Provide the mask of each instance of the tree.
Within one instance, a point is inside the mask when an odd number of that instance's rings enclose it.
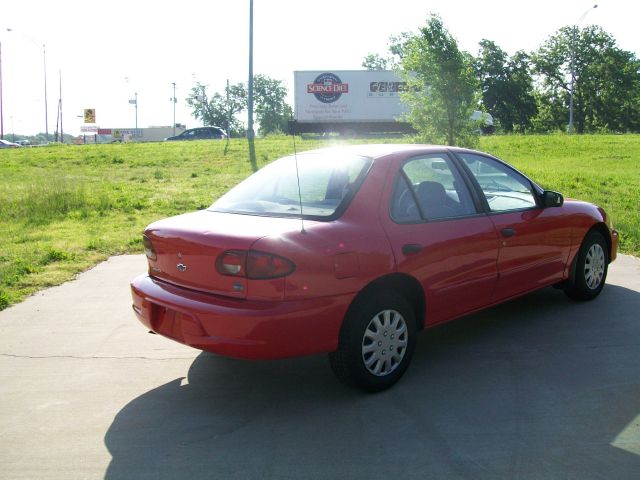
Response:
[[[292,116],[292,110],[285,100],[288,91],[281,81],[273,79],[264,75],[256,75],[254,78],[254,87],[256,120],[259,125],[259,134],[264,135],[286,132],[288,123]]]
[[[482,94],[482,103],[486,110],[498,120],[503,130],[507,132],[517,131],[522,132],[532,128],[532,118],[538,113],[535,98],[533,94],[533,80],[530,72],[529,57],[524,51],[518,51],[511,58],[494,42],[485,39],[480,42],[480,49],[479,54],[474,63]]]
[[[575,75],[574,88],[574,123],[577,133],[603,131],[640,131],[640,62],[633,53],[621,50],[617,46],[614,38],[598,26],[589,26],[582,29],[574,27],[564,27],[546,41],[533,56],[534,69],[538,75],[541,92],[540,98],[551,103],[545,110],[548,116],[546,122],[560,129],[564,129],[568,123],[572,64]]]
[[[197,82],[196,86],[192,87],[191,92],[187,99],[187,103],[192,109],[192,115],[198,120],[204,120],[204,124],[219,126],[224,128],[230,136],[243,136],[245,129],[244,124],[235,116],[246,109],[246,100],[247,94],[244,85],[241,83],[234,85],[228,86],[228,93],[226,87],[223,95],[217,92],[207,97],[207,87]]]
[[[247,90],[244,84],[240,83],[227,87],[223,93],[214,93],[207,96],[207,87],[199,83],[191,89],[191,92],[186,102],[192,109],[192,114],[195,118],[200,120],[204,119],[204,124],[221,126],[227,130],[231,136],[244,136],[246,129],[244,124],[237,116],[247,110]],[[282,82],[263,75],[255,75],[254,80],[254,102],[257,121],[261,135],[286,131],[288,121],[291,117],[292,108],[285,102],[287,91]]]
[[[376,53],[369,53],[364,59],[361,65],[368,70],[372,71],[379,70],[393,70],[399,68],[404,55],[406,44],[415,37],[411,32],[404,32],[398,35],[394,35],[390,36],[388,45],[389,51],[389,55],[385,57]]]
[[[510,59],[508,65],[508,101],[512,106],[510,122],[513,126],[513,130],[522,133],[532,128],[532,121],[538,110],[534,91],[534,83],[531,72],[530,56],[523,51],[517,51]]]
[[[378,54],[370,53],[365,57],[362,63],[362,67],[368,70],[373,71],[378,71],[387,70],[389,66],[389,60],[385,58]]]
[[[477,82],[470,55],[459,50],[456,40],[451,36],[444,26],[439,16],[433,15],[428,18],[426,26],[420,30],[420,34],[406,40],[402,49],[401,74],[408,84],[407,90],[402,95],[402,99],[410,106],[410,112],[407,117],[426,142],[472,146],[477,143],[477,125],[470,121],[470,117],[478,105]]]

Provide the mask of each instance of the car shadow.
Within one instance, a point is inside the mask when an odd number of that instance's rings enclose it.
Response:
[[[610,284],[596,301],[581,303],[569,302],[561,291],[546,289],[421,334],[412,365],[402,380],[393,389],[377,394],[365,394],[342,385],[333,378],[325,355],[266,362],[239,361],[204,353],[196,357],[185,378],[177,378],[134,399],[117,414],[104,439],[112,458],[105,479],[214,478],[448,478],[617,478],[637,478],[640,466],[640,293]]]

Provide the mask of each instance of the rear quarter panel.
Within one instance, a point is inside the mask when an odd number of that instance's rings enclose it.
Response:
[[[256,241],[252,248],[281,255],[293,261],[296,265],[296,271],[285,278],[285,299],[291,299],[340,295],[348,293],[356,294],[370,282],[381,276],[394,271],[395,263],[388,241],[379,220],[378,213],[383,188],[388,168],[388,161],[374,161],[365,181],[347,209],[338,220],[327,222],[304,222],[300,222],[300,230],[291,231],[278,235],[268,235]],[[250,294],[257,291],[249,285]]]

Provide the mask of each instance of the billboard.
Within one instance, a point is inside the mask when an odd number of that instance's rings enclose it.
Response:
[[[295,119],[299,122],[328,122],[332,123],[349,122],[389,122],[397,120],[407,111],[407,107],[400,101],[400,93],[406,89],[406,84],[393,71],[342,71],[327,70],[323,71],[294,71],[294,87]]]
[[[87,108],[89,109],[84,109],[84,123],[87,124],[92,124],[96,123],[96,118],[95,109],[91,108]]]

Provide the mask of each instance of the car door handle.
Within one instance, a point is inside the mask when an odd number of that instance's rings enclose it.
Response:
[[[423,248],[423,246],[419,244],[404,244],[402,248],[402,253],[405,255],[413,255],[421,252]]]
[[[516,234],[516,230],[512,228],[505,228],[501,230],[501,232],[502,236],[507,238],[510,237],[514,236]]]

